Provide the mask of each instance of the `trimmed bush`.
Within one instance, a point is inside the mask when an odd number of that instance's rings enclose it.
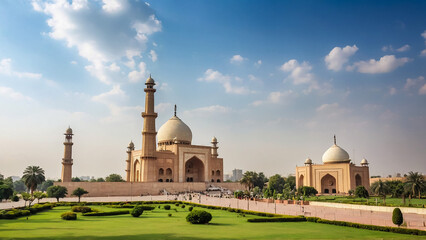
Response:
[[[133,217],[138,217],[142,214],[144,210],[143,211],[142,206],[135,206],[132,211],[131,214]]]
[[[187,209],[190,211],[194,210],[193,209],[193,207],[191,206]]]
[[[168,217],[172,217],[172,214],[170,213],[168,213]]]
[[[286,217],[277,217],[259,218],[255,218],[249,219],[246,221],[251,222],[301,222],[306,221],[306,219],[305,217],[297,216],[290,216]]]
[[[179,206],[179,203],[176,203],[175,206]]]
[[[395,208],[393,211],[392,218],[392,222],[397,225],[398,225],[398,228],[403,222],[403,216],[401,210],[399,208]]]
[[[119,211],[103,212],[93,212],[83,213],[83,216],[103,216],[120,215],[129,214],[129,210],[117,210]]]
[[[16,195],[12,195],[14,196],[10,199],[14,202],[18,202],[19,201],[19,197]]]
[[[193,224],[205,224],[210,222],[212,218],[212,216],[209,212],[202,210],[193,210],[188,214],[186,218],[187,222],[189,222]]]
[[[72,208],[72,212],[78,212],[85,213],[92,212],[92,209],[90,207],[82,206],[73,206]]]
[[[64,220],[76,220],[77,218],[77,214],[73,212],[66,212],[62,214],[61,213],[61,218]]]
[[[185,208],[185,205],[182,205],[181,208]]]
[[[171,206],[170,208],[170,205],[165,205],[164,208],[166,210],[170,210]]]

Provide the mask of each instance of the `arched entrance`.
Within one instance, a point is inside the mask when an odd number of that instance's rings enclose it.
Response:
[[[136,160],[134,164],[134,169],[133,174],[134,172],[133,181],[135,182],[139,182],[140,180],[140,164],[138,160]]]
[[[321,189],[322,193],[328,194],[335,193],[336,193],[337,186],[336,185],[336,179],[332,176],[330,174],[326,174],[321,180]]]
[[[205,181],[204,174],[204,165],[202,161],[196,157],[194,157],[190,159],[185,163],[185,178],[187,182],[203,182]]]
[[[298,186],[300,187],[304,186],[304,175],[300,175],[299,177]]]
[[[355,179],[356,186],[358,186],[362,185],[362,180],[360,175],[358,174],[356,174]]]

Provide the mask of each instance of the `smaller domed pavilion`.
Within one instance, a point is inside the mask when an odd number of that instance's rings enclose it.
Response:
[[[348,153],[342,148],[336,144],[336,138],[334,135],[334,143],[322,156],[322,164],[314,164],[310,158],[306,159],[303,166],[299,167],[296,167],[296,187],[307,186],[313,187],[321,194],[347,194],[350,190],[354,190],[357,186],[361,185],[368,189],[370,184],[369,179],[370,179],[369,172],[368,162],[365,158],[361,160],[360,165],[362,166],[357,166],[353,163],[352,163]]]

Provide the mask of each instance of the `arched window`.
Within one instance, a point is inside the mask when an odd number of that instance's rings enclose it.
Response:
[[[300,187],[304,186],[304,175],[300,175],[299,178],[298,186]]]
[[[158,182],[163,182],[163,179],[158,179]]]
[[[358,174],[356,174],[355,179],[356,186],[358,186],[362,185],[362,180],[360,175]]]
[[[216,173],[217,176],[220,176],[221,173],[220,170],[217,170]]]
[[[214,170],[212,170],[212,176],[214,176]]]
[[[161,168],[159,170],[159,175],[164,175],[164,170],[165,169]]]
[[[166,175],[170,176],[171,174],[172,176],[172,169],[171,168],[167,168],[166,171]]]
[[[166,182],[169,182],[169,179],[166,179]]]
[[[221,182],[220,179],[217,179],[217,182]]]
[[[211,182],[214,182],[214,179],[211,179]]]

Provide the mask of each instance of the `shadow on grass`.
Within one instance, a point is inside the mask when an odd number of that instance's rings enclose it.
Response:
[[[137,235],[126,235],[104,236],[75,236],[65,237],[61,236],[60,239],[78,239],[76,240],[96,239],[105,240],[114,239],[114,240],[118,239],[122,240],[123,239],[137,240],[142,239],[168,239],[166,240],[173,239],[171,240],[178,239],[192,240],[201,239],[213,239],[211,238],[196,238],[188,236],[180,236],[173,234],[139,234]],[[53,237],[31,238],[35,240],[56,239],[54,240],[59,239],[57,235]],[[20,240],[29,239],[29,238],[18,238],[12,237],[14,238],[1,238],[4,239],[16,239]],[[226,238],[221,238],[224,239]]]

